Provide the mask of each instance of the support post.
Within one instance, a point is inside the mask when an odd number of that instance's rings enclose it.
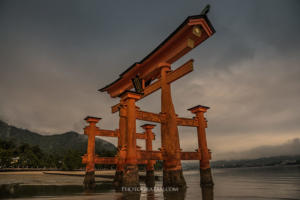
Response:
[[[93,189],[96,187],[95,180],[95,139],[96,133],[98,129],[96,126],[96,123],[102,118],[91,117],[89,116],[85,118],[85,121],[89,123],[89,125],[85,127],[84,132],[88,137],[87,154],[87,158],[86,171],[84,181],[84,187],[87,189]]]
[[[153,141],[155,136],[152,130],[156,125],[150,124],[145,124],[141,126],[145,131],[146,137],[146,142],[145,140],[146,146],[146,152],[148,152],[152,151],[152,141]],[[154,187],[155,185],[154,167],[154,165],[155,161],[151,160],[149,160],[147,161],[146,170],[146,186],[149,187]]]
[[[209,108],[209,107],[199,105],[189,109],[188,110],[195,114],[197,119],[198,119],[199,125],[198,127],[197,125],[198,143],[198,152],[201,152],[200,169],[200,182],[202,190],[202,195],[203,199],[209,199],[207,200],[213,199],[213,185],[214,185],[211,172],[210,163],[210,154],[209,150],[207,146],[206,133],[205,129],[207,126],[207,122],[204,116],[204,112],[205,114]]]
[[[182,173],[181,161],[180,156],[180,147],[178,130],[177,125],[177,118],[172,100],[171,93],[171,89],[170,85],[167,81],[167,73],[170,72],[170,64],[166,63],[160,63],[161,75],[160,79],[161,85],[161,114],[166,116],[165,122],[161,123],[161,129],[162,149],[164,157],[163,172],[163,187],[171,187],[186,188],[186,183]]]
[[[120,116],[119,122],[119,126],[118,145],[118,159],[116,167],[116,171],[114,179],[114,184],[117,188],[118,187],[122,186],[122,181],[123,179],[126,155],[126,140],[127,142],[126,135],[127,135],[126,132],[127,120],[126,115],[127,117],[126,109],[127,109],[125,104],[121,102],[119,106],[119,118]]]
[[[122,101],[124,101],[127,107],[126,112],[127,117],[126,124],[126,141],[127,149],[126,160],[126,164],[122,181],[122,186],[127,187],[139,187],[139,179],[137,163],[137,157],[136,136],[136,109],[135,102],[139,99],[141,98],[141,94],[130,91],[127,91],[122,94],[121,95]]]

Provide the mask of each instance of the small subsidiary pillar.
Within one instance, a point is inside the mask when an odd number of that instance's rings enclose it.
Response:
[[[151,152],[152,150],[152,142],[155,138],[155,136],[152,130],[155,126],[156,125],[150,124],[146,124],[141,126],[145,131],[146,137],[146,152]],[[146,186],[149,187],[154,187],[155,185],[154,167],[154,160],[149,160],[147,161],[146,170]]]
[[[196,119],[198,120],[199,126],[197,126],[198,140],[198,152],[201,152],[200,169],[200,180],[202,191],[203,200],[204,199],[213,199],[213,191],[212,189],[214,184],[213,182],[210,165],[210,161],[209,161],[211,158],[209,150],[207,146],[206,133],[205,128],[207,128],[207,122],[204,116],[204,112],[205,114],[209,108],[209,107],[199,105],[189,109],[187,109],[196,115]]]
[[[140,99],[141,98],[141,94],[130,91],[126,91],[120,95],[122,99],[125,103],[127,107],[126,112],[127,117],[126,124],[126,139],[127,151],[125,164],[125,168],[122,182],[122,186],[125,187],[139,187],[139,179],[137,163],[136,134],[136,108],[135,104],[136,100]]]
[[[161,75],[160,79],[161,85],[161,114],[165,120],[161,124],[162,149],[164,157],[163,170],[163,187],[169,187],[186,188],[186,183],[182,173],[182,170],[180,154],[180,147],[178,130],[177,125],[177,118],[172,100],[171,93],[171,89],[170,85],[167,81],[167,74],[170,70],[170,65],[167,63],[160,63]]]
[[[114,180],[114,184],[117,188],[118,187],[122,186],[122,181],[124,172],[124,168],[126,156],[126,125],[127,121],[126,116],[126,106],[125,104],[121,102],[119,109],[119,118],[120,116],[119,122],[119,126],[118,145],[118,158]]]
[[[85,121],[89,123],[89,125],[84,128],[84,134],[88,135],[87,155],[87,159],[86,170],[84,181],[84,187],[87,189],[93,189],[96,187],[95,180],[95,138],[98,127],[96,127],[96,123],[102,118],[91,117],[89,116],[85,118]]]

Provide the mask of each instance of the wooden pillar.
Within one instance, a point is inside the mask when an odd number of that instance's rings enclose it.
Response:
[[[122,181],[123,179],[126,155],[126,136],[127,116],[126,118],[127,114],[126,109],[127,109],[126,105],[121,101],[121,103],[119,107],[119,126],[118,145],[118,160],[116,168],[116,171],[114,179],[114,184],[117,188],[118,187],[122,186]]]
[[[126,155],[125,168],[123,177],[122,182],[122,186],[127,187],[138,187],[139,185],[139,179],[137,163],[137,158],[136,137],[136,108],[135,104],[136,100],[140,99],[142,95],[131,91],[127,91],[122,94],[121,95],[122,101],[125,102],[126,106],[127,106],[126,113],[127,118],[126,122],[126,143],[127,147],[126,150],[127,154]]]
[[[161,131],[162,147],[161,149],[164,156],[164,161],[163,168],[164,166],[163,175],[163,187],[171,187],[186,188],[186,183],[183,176],[182,171],[180,155],[180,147],[178,130],[177,125],[177,118],[172,100],[171,93],[171,89],[170,85],[167,81],[167,74],[170,70],[170,65],[167,63],[160,63],[161,75],[160,79],[161,83],[161,114],[165,116],[165,121],[161,123]]]
[[[145,124],[141,126],[145,131],[146,137],[145,143],[146,145],[146,152],[148,152],[152,151],[152,142],[155,138],[155,136],[152,130],[155,126],[156,125],[150,124]],[[149,187],[154,187],[155,185],[154,167],[155,160],[149,160],[147,161],[146,170],[146,186]]]
[[[88,137],[87,154],[87,158],[86,171],[84,181],[84,187],[87,189],[91,189],[95,188],[96,184],[95,183],[95,139],[96,133],[98,129],[96,126],[96,123],[102,118],[91,117],[89,116],[85,118],[85,121],[89,123],[89,124],[86,128],[85,126],[84,133],[89,136]]]
[[[195,114],[197,119],[198,119],[199,126],[197,126],[198,142],[198,152],[201,152],[200,169],[200,180],[202,191],[202,198],[205,199],[209,199],[207,200],[213,199],[213,185],[214,185],[212,177],[210,165],[210,161],[209,161],[211,158],[209,150],[207,146],[206,133],[205,128],[207,128],[207,121],[205,117],[204,118],[204,113],[206,113],[209,108],[209,107],[199,105],[189,109],[188,110]]]

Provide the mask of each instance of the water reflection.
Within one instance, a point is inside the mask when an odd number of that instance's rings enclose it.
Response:
[[[186,196],[186,189],[182,190],[181,190],[174,192],[176,191],[172,192],[163,192],[164,198],[164,199],[169,200],[184,200]]]
[[[0,198],[17,198],[24,197],[47,196],[59,196],[85,194],[98,193],[102,193],[110,190],[113,188],[111,184],[107,183],[103,183],[96,186],[95,190],[86,190],[82,187],[84,186],[76,185],[31,185],[9,184],[4,185],[6,184],[0,186]]]
[[[142,195],[146,197],[145,199],[150,200],[158,199],[173,200],[184,200],[186,196],[186,190],[172,191],[173,192],[168,191],[162,192],[164,191],[156,191],[152,189],[148,189],[147,191],[139,192],[122,192],[122,195],[117,198],[117,200],[137,200],[141,199],[142,192],[143,193],[145,193],[145,195]],[[162,196],[159,194],[162,193]],[[162,198],[159,197],[164,197]],[[144,199],[143,197],[142,199]]]
[[[139,200],[141,196],[141,192],[136,192],[130,191],[132,192],[122,192],[122,195],[121,196],[116,199],[118,200]]]
[[[147,191],[147,195],[146,196],[147,198],[145,199],[150,200],[154,200],[155,198],[155,192],[153,191]]]
[[[33,198],[37,200],[53,199],[58,200],[92,200],[100,199],[104,200],[129,199],[154,200],[161,199],[173,199],[203,200],[217,199],[230,200],[237,199],[266,200],[272,199],[276,200],[285,199],[299,199],[300,193],[299,187],[300,183],[300,166],[289,167],[276,167],[232,169],[214,169],[214,179],[215,185],[201,188],[200,181],[200,175],[198,171],[186,171],[185,176],[188,187],[186,191],[174,192],[162,192],[162,186],[163,184],[161,180],[155,182],[157,190],[143,190],[140,192],[117,192],[110,181],[105,183],[101,181],[96,182],[97,186],[95,190],[91,191],[85,191],[80,183],[82,183],[82,177],[48,176],[32,176],[22,176],[22,179],[17,179],[17,177],[10,175],[0,175],[0,198]],[[68,184],[62,185],[24,185],[20,182],[28,182],[29,179],[33,181],[29,183],[45,183],[46,179],[50,184],[61,183],[72,183],[76,184],[77,177],[79,185],[72,185]],[[146,188],[146,186],[141,180],[141,189]],[[21,184],[14,184],[18,182]]]
[[[0,188],[0,198],[30,198],[39,196],[40,197],[45,197],[49,196],[56,197],[57,199],[61,196],[74,196],[75,200],[78,196],[87,195],[91,197],[106,193],[111,194],[115,193],[120,195],[114,195],[113,199],[122,200],[134,200],[143,199],[152,200],[156,199],[175,200],[182,200],[186,199],[187,189],[175,191],[163,191],[161,187],[157,187],[158,191],[154,188],[144,188],[140,191],[125,191],[115,190],[114,186],[110,183],[105,183],[103,184],[98,184],[94,190],[85,190],[82,186],[70,185],[22,185],[16,184],[2,185]],[[203,200],[213,200],[213,187],[202,187],[202,194]],[[143,198],[141,198],[141,194],[143,194]]]
[[[8,185],[2,185],[0,191],[0,197],[3,198],[11,198],[28,197],[41,196],[45,196],[49,195],[53,196],[73,194],[83,192],[83,190],[82,186],[73,186],[75,185],[67,186],[69,185],[64,186],[46,185],[42,186],[32,185],[27,185],[12,184]]]
[[[202,199],[205,200],[213,200],[214,198],[214,196],[213,185],[200,185],[202,194]]]

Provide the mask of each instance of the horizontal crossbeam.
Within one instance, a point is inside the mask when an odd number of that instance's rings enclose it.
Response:
[[[111,107],[112,111],[112,113],[118,112],[119,110],[119,106],[120,108],[121,103],[119,103]]]
[[[136,139],[147,139],[147,135],[144,133],[136,133]]]
[[[187,53],[209,37],[214,33],[214,29],[210,24],[207,18],[203,15],[198,15],[196,16],[192,16],[187,19],[165,40],[153,51],[143,59],[139,62],[137,62],[121,74],[119,78],[110,84],[99,90],[102,92],[108,92],[112,98],[117,97],[126,90],[129,90],[134,87],[131,81],[137,75],[146,81],[155,79],[160,76],[158,72],[160,63],[167,63],[172,64]]]
[[[107,130],[101,129],[96,132],[96,136],[100,136],[111,137],[118,137],[119,130],[118,129],[116,130]]]
[[[119,137],[119,129],[114,130],[110,130],[100,129],[96,131],[96,135],[95,136],[113,137]],[[147,135],[144,133],[136,133],[136,139],[147,139]],[[87,128],[88,128],[87,126],[86,130],[87,132]]]
[[[161,122],[165,119],[164,118],[162,115],[154,113],[143,111],[137,110],[136,113],[136,119],[142,120],[145,121],[149,121],[159,123],[163,123]]]
[[[182,118],[178,117],[177,120],[177,125],[180,126],[184,126],[195,127],[199,126],[199,122],[198,119],[194,118]]]
[[[161,151],[148,151],[142,150],[138,152],[139,156],[140,159],[143,160],[163,160],[162,154]]]
[[[94,161],[95,164],[117,164],[118,160],[118,158],[116,157],[101,157],[97,155],[96,154]],[[87,157],[86,153],[83,157],[82,155],[82,164],[87,164]],[[144,159],[142,160],[139,159],[138,162],[138,164],[147,164],[147,160]]]
[[[201,154],[198,152],[181,152],[181,160],[201,160]]]
[[[159,114],[143,111],[137,109],[136,115],[136,119],[146,121],[154,122],[158,123],[162,123],[165,121],[165,117],[163,114]],[[177,120],[177,125],[180,126],[186,126],[195,127],[199,126],[199,124],[198,119],[194,118],[182,118],[178,117]]]
[[[168,73],[167,76],[167,83],[169,83],[169,84],[175,81],[192,71],[193,71],[193,60],[191,59],[180,67],[175,70]],[[151,94],[161,88],[161,84],[160,80],[157,80],[157,81],[150,85],[144,89],[144,95],[141,97],[143,98]]]
[[[175,70],[168,73],[167,76],[167,83],[169,83],[169,84],[175,81],[192,71],[193,71],[193,60],[191,59],[181,66]],[[147,96],[160,89],[161,88],[161,84],[160,80],[158,80],[153,83],[145,88],[142,96],[141,99]],[[117,112],[119,109],[120,103],[111,107],[113,113]]]
[[[143,150],[139,151],[140,160],[162,160],[164,159],[161,151],[147,151]],[[201,160],[201,154],[198,152],[180,152],[181,156],[181,160]]]
[[[101,157],[97,155],[96,155],[94,160],[95,164],[117,164],[117,160],[116,157]],[[83,157],[82,155],[82,163],[85,164],[89,161],[87,159],[88,157],[86,153]]]
[[[137,151],[138,157],[138,164],[147,164],[147,161],[150,160],[164,160],[163,155],[161,151],[153,151],[139,150],[141,151]],[[118,158],[116,157],[101,157],[97,155],[95,157],[95,164],[117,164],[118,160]],[[180,152],[181,160],[201,160],[201,153],[197,152]],[[87,163],[87,155],[86,153],[83,157],[82,155],[82,163],[85,164]],[[210,158],[211,160],[211,156],[210,154]]]

